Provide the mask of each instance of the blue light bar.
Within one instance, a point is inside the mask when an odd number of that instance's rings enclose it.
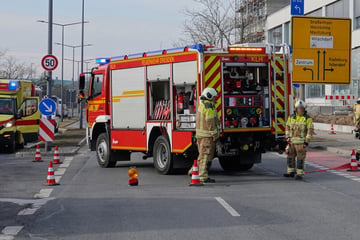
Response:
[[[195,49],[199,51],[201,54],[204,50],[203,45],[201,44],[195,44],[188,47],[191,49]]]
[[[110,60],[109,58],[97,58],[96,61],[97,64],[102,65],[107,64],[111,61]]]
[[[19,86],[19,82],[15,80],[11,80],[9,83],[8,88],[8,90],[13,91],[17,90]]]

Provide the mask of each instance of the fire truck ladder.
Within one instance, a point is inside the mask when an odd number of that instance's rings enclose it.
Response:
[[[286,43],[281,45],[271,45],[272,53],[271,51],[273,62],[273,70],[274,92],[274,105],[275,135],[275,139],[284,138],[285,136],[286,122],[288,115],[287,108],[288,110],[287,101],[287,96],[288,69],[287,63],[289,60],[290,52],[290,48]],[[277,62],[282,61],[284,62],[283,69],[277,72],[276,70]],[[278,87],[284,87],[284,94],[280,96],[276,93]],[[282,57],[276,56],[277,48],[282,52]],[[278,108],[278,100],[280,100],[283,104],[281,109]],[[280,73],[282,76],[282,80],[277,79],[277,73]],[[279,131],[283,129],[284,130],[282,134],[279,134]]]

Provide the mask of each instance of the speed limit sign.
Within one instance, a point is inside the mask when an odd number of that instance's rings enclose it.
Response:
[[[51,71],[55,70],[58,65],[58,59],[53,55],[47,55],[43,57],[41,63],[43,68],[47,71]]]

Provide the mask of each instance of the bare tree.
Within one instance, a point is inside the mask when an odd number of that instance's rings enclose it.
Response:
[[[187,18],[183,25],[185,35],[185,39],[180,39],[180,42],[188,43],[189,42],[196,43],[198,42],[213,46],[224,47],[224,45],[229,45],[233,42],[235,25],[235,20],[234,16],[235,12],[232,1],[220,0],[195,0],[193,1],[199,5],[200,10],[185,9],[184,14]]]
[[[21,62],[20,62],[13,56],[8,56],[6,55],[6,51],[1,51],[0,54],[0,78],[15,79],[31,79],[35,77],[36,75],[36,68],[33,67],[32,64],[28,64]]]

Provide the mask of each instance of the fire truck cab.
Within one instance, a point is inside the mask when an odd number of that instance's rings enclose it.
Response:
[[[210,48],[200,44],[187,47],[141,53],[109,58],[98,58],[99,66],[94,68],[90,75],[89,88],[85,90],[85,75],[80,76],[79,95],[84,95],[84,91],[88,91],[86,113],[88,125],[87,132],[89,147],[96,152],[99,165],[103,167],[114,167],[117,161],[130,160],[131,152],[144,152],[144,158],[153,157],[155,167],[161,174],[169,174],[177,167],[190,167],[197,154],[195,130],[196,114],[199,98],[203,89],[209,87],[216,89],[220,95],[215,101],[221,123],[222,135],[216,146],[216,154],[223,169],[233,171],[248,170],[256,163],[261,163],[261,153],[276,147],[285,148],[284,136],[286,120],[292,104],[291,77],[289,66],[290,60],[290,48],[286,45],[277,47],[269,44],[246,44],[230,46],[225,50]]]
[[[35,93],[35,87],[31,81],[21,80],[10,80],[2,79],[0,82],[0,148],[6,150],[9,152],[14,152],[17,146],[22,146],[24,143],[33,141],[38,138],[39,125],[40,113],[38,109],[39,99]]]

